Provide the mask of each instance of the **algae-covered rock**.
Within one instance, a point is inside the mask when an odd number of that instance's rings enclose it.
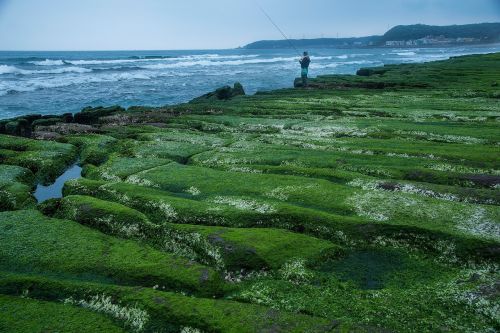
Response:
[[[16,165],[26,168],[32,171],[43,184],[56,178],[76,159],[77,151],[76,147],[70,144],[48,141],[42,141],[25,138],[10,136],[0,135],[0,150],[4,150],[4,158],[3,163],[7,164]]]
[[[31,299],[27,297],[17,297],[0,295],[0,330],[5,333],[30,332],[42,332],[54,330],[61,333],[71,333],[78,332],[99,333],[103,332],[116,333],[122,333],[127,332],[122,327],[114,322],[104,314],[95,313],[90,310],[68,304]]]
[[[233,85],[233,87],[227,86],[222,87],[215,90],[214,92],[208,93],[192,100],[191,103],[204,101],[209,100],[228,100],[233,98],[233,97],[245,95],[244,87],[238,82]]]
[[[2,258],[0,262],[0,270],[27,272],[34,274],[43,274],[82,279],[86,278],[92,281],[103,281],[125,285],[139,285],[150,288],[156,285],[160,285],[169,290],[182,290],[209,295],[214,295],[220,292],[221,283],[219,275],[209,268],[159,251],[144,245],[111,237],[72,221],[46,217],[34,210],[18,211],[0,213],[0,254]]]
[[[34,201],[30,193],[34,184],[35,178],[32,172],[28,169],[12,165],[4,165],[0,164],[0,211],[12,210],[33,207]]]
[[[19,119],[5,123],[5,133],[11,135],[26,136],[30,136],[31,134],[31,126],[28,120],[27,120],[23,118],[19,118]]]
[[[59,205],[59,209],[55,216],[61,218],[69,219],[94,228],[100,230],[105,233],[116,235],[120,237],[141,238],[146,234],[150,233],[153,226],[145,215],[132,209],[117,203],[102,200],[86,196],[67,196],[62,199]]]
[[[388,71],[388,69],[380,68],[360,68],[356,73],[356,75],[361,76],[370,76],[378,74],[382,75]]]
[[[44,119],[40,119],[33,121],[32,126],[33,127],[43,126],[47,126],[54,125],[62,121],[62,119],[60,118],[42,118]]]
[[[74,121],[78,123],[85,124],[95,124],[99,122],[99,118],[104,117],[110,116],[117,113],[123,112],[126,110],[119,106],[104,107],[86,107],[80,112],[74,115]]]
[[[271,270],[279,268],[292,258],[315,261],[325,256],[331,257],[342,254],[342,249],[331,242],[279,229],[237,228],[229,228],[187,225],[173,225],[172,227],[177,233],[177,245],[192,246],[201,258],[208,257],[210,251],[216,251],[220,254],[225,270],[236,271],[243,269],[250,270],[259,270],[266,269]],[[200,237],[209,245],[197,247]]]
[[[260,332],[321,333],[334,332],[339,329],[348,330],[351,325],[341,323],[340,321],[302,314],[295,314],[280,310],[273,310],[263,306],[226,300],[191,297],[182,294],[143,288],[133,288],[114,285],[94,283],[80,283],[73,281],[66,281],[34,276],[25,276],[17,274],[8,274],[0,277],[0,292],[11,295],[21,295],[22,291],[28,288],[30,297],[35,299],[39,298],[54,302],[62,299],[68,304],[78,305],[95,304],[94,311],[110,315],[122,325],[135,331],[154,332],[160,329],[172,332],[198,332],[196,331],[237,333],[248,332]],[[105,305],[117,311],[99,311],[99,305]],[[355,329],[356,332],[371,332],[361,326]],[[129,315],[118,316],[114,314],[118,311]]]

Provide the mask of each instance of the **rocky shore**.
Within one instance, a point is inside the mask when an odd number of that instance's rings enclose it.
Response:
[[[444,61],[360,69],[357,75],[330,75],[312,79],[309,88],[286,89],[247,95],[240,84],[224,87],[184,104],[161,107],[88,107],[78,113],[46,116],[32,115],[0,121],[0,332],[9,332],[339,332],[493,332],[499,330],[500,260],[500,53],[459,57]],[[38,203],[32,193],[38,184],[49,185],[75,162],[83,167],[83,176],[66,182],[62,197]]]

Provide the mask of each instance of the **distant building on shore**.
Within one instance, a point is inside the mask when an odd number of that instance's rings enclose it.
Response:
[[[385,46],[391,47],[410,46],[422,46],[441,45],[458,44],[477,43],[481,40],[477,38],[468,38],[464,37],[454,38],[447,38],[442,35],[439,36],[427,36],[419,39],[407,40],[393,40],[385,42]]]

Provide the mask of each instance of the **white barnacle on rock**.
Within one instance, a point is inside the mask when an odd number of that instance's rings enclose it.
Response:
[[[93,311],[106,314],[125,322],[125,325],[130,327],[139,332],[143,330],[150,318],[148,313],[136,306],[126,306],[122,305],[117,302],[113,302],[112,297],[104,294],[98,294],[86,299],[75,299],[71,297],[68,298],[63,301],[64,303],[83,307]]]
[[[239,166],[229,167],[228,171],[246,173],[251,173],[255,174],[259,173],[263,173],[262,170],[259,170],[248,167]]]
[[[171,204],[162,200],[159,200],[155,201],[148,201],[146,204],[147,207],[154,209],[158,209],[162,214],[162,215],[168,219],[175,219],[179,216],[178,215],[176,211]]]
[[[287,201],[291,195],[296,193],[300,193],[305,190],[310,189],[318,185],[289,185],[287,186],[280,186],[275,188],[270,191],[267,192],[263,195],[269,198],[276,199],[282,201]]]
[[[434,163],[436,164],[432,164],[426,165],[427,168],[438,171],[447,172],[467,173],[478,174],[489,174],[498,175],[500,174],[500,170],[489,170],[477,168],[474,168],[463,165],[455,165],[443,163]]]
[[[405,183],[397,183],[391,184],[390,189],[384,188],[385,182],[380,180],[372,180],[357,178],[350,181],[347,185],[365,190],[378,191],[399,192],[412,194],[416,194],[421,196],[439,199],[449,201],[460,201],[460,198],[452,194],[448,193],[441,193],[437,192],[427,189],[419,187],[413,184]]]
[[[193,186],[192,186],[186,190],[186,192],[194,196],[197,196],[201,194],[201,191],[197,188]]]
[[[306,267],[304,259],[298,258],[299,259],[294,259],[287,262],[280,268],[279,273],[281,278],[288,281],[295,283],[301,283],[309,281],[313,275]]]
[[[218,196],[211,200],[213,203],[226,205],[231,206],[237,209],[241,210],[254,211],[263,214],[276,212],[276,209],[272,205],[265,203],[261,203],[254,200],[249,199],[245,199],[233,197]]]
[[[140,177],[138,174],[136,174],[128,177],[125,182],[132,184],[141,186],[150,187],[159,188],[160,186],[156,184],[152,181],[148,179]]]
[[[181,333],[203,333],[202,331],[196,328],[188,327],[183,327],[180,332]]]
[[[470,234],[498,240],[500,239],[500,223],[493,218],[485,207],[478,206],[472,207],[460,212],[454,214],[454,218],[458,224],[457,228]]]
[[[100,177],[104,180],[110,181],[117,182],[121,181],[121,178],[114,174],[112,174],[110,170],[106,169],[100,171]]]

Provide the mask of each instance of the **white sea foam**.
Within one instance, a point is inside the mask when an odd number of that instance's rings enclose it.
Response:
[[[148,62],[152,62],[169,63],[179,61],[200,60],[235,59],[239,59],[256,58],[260,55],[230,55],[208,54],[203,54],[201,55],[188,55],[179,57],[151,58],[123,59],[100,59],[78,60],[66,60],[65,62],[69,64],[76,65],[94,65],[115,64],[138,63]]]
[[[241,59],[237,60],[217,61],[204,60],[192,61],[184,61],[172,63],[147,65],[140,66],[140,68],[152,70],[170,69],[179,68],[192,67],[197,66],[201,67],[220,66],[237,66],[249,64],[259,64],[270,63],[289,62],[297,60],[295,57],[275,57],[277,58],[263,59]]]
[[[79,75],[74,73],[63,76],[59,76],[48,78],[39,77],[27,80],[11,81],[0,81],[0,96],[8,94],[10,92],[25,92],[34,91],[42,89],[57,88],[75,85],[123,81],[132,80],[149,80],[153,77],[146,73],[140,72],[134,73],[109,73],[101,75]]]
[[[93,71],[87,68],[79,67],[66,67],[53,69],[39,70],[26,70],[18,68],[14,66],[4,65],[0,65],[0,74],[14,74],[23,75],[46,74],[52,74],[75,73],[88,73]]]
[[[331,60],[332,58],[332,56],[311,56],[310,58],[313,60]]]
[[[397,55],[400,56],[415,56],[416,54],[416,53],[412,51],[409,51],[405,52],[398,52],[392,53]]]
[[[341,56],[336,56],[336,58],[341,59],[347,59],[348,57],[348,55],[339,55]]]
[[[62,60],[58,60],[46,59],[42,61],[32,61],[28,63],[30,63],[39,66],[60,66],[65,65],[64,61]]]
[[[0,75],[2,74],[6,74],[17,73],[15,72],[19,69],[13,66],[5,65],[0,65]]]

